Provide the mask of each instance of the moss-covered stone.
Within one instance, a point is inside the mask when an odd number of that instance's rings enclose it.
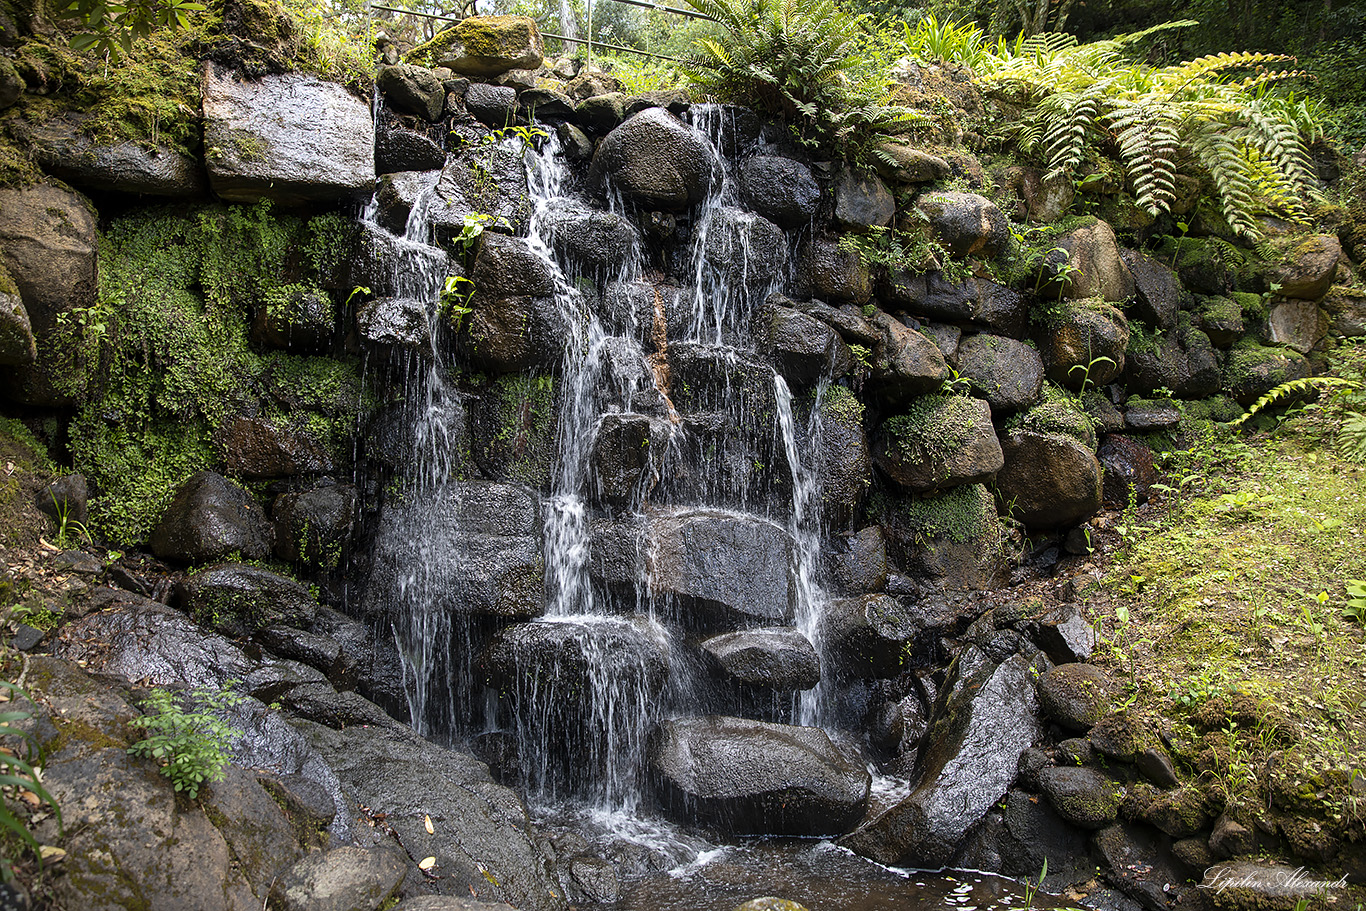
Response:
[[[475,76],[497,76],[511,69],[534,69],[541,64],[544,54],[544,45],[534,20],[528,16],[470,16],[415,48],[406,56],[408,62],[426,66],[445,66],[462,75]]]
[[[986,401],[964,396],[927,395],[917,398],[905,413],[885,422],[875,441],[873,456],[879,468],[904,488],[918,492],[926,492],[988,479],[1003,465],[1003,458],[991,421],[991,413]]]
[[[1290,349],[1266,347],[1246,339],[1229,351],[1223,370],[1223,389],[1243,406],[1250,406],[1262,395],[1286,381],[1306,377],[1309,371],[1308,363],[1302,355]]]
[[[1043,401],[1033,408],[1010,419],[1005,426],[1006,430],[1023,430],[1046,434],[1054,434],[1072,438],[1094,450],[1097,444],[1094,421],[1077,398],[1056,386],[1046,383],[1042,393]]]

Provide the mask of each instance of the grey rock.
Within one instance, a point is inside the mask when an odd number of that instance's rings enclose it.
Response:
[[[287,562],[304,564],[316,569],[338,569],[346,554],[358,501],[356,488],[349,484],[325,483],[307,490],[288,492],[277,497],[272,507],[276,555]]]
[[[891,142],[881,142],[874,149],[879,154],[874,163],[880,175],[886,180],[907,184],[929,183],[947,177],[950,172],[950,165],[941,158],[911,147],[903,143]],[[889,156],[893,161],[886,161]]]
[[[386,503],[372,549],[372,564],[365,609],[373,615],[401,605],[390,601],[398,595],[407,571],[415,536],[420,532],[426,551],[425,579],[432,610],[511,617],[535,616],[542,611],[544,562],[541,554],[539,502],[533,493],[516,487],[484,481],[455,481],[403,503]]]
[[[771,155],[757,155],[745,161],[740,170],[742,193],[749,208],[782,228],[794,228],[811,222],[819,205],[821,190],[808,166],[790,159]]]
[[[1049,718],[1065,728],[1076,731],[1086,731],[1108,713],[1114,689],[1104,672],[1090,664],[1070,663],[1053,668],[1039,677],[1038,684],[1039,701],[1042,709]]]
[[[517,911],[511,906],[502,902],[491,902],[454,896],[438,895],[418,895],[407,898],[394,907],[393,911]]]
[[[472,459],[480,474],[500,482],[524,485],[539,490],[549,490],[554,464],[556,419],[559,412],[556,383],[522,374],[501,376],[487,386],[472,407]],[[555,306],[552,299],[535,299],[536,305]]]
[[[972,589],[990,589],[1000,582],[1006,570],[1004,533],[992,493],[983,484],[964,484],[933,496],[896,498],[891,501],[882,521],[893,561],[903,566],[907,574],[914,577]]]
[[[375,199],[377,208],[376,221],[390,233],[400,236],[404,235],[409,218],[415,206],[420,205],[424,196],[433,190],[440,176],[440,169],[405,171],[387,173],[379,178]]]
[[[819,506],[827,528],[835,530],[848,527],[858,513],[871,484],[872,462],[867,438],[863,425],[864,407],[847,388],[832,385],[826,391],[814,416],[798,425],[798,442],[805,462],[814,468],[820,491]],[[813,428],[816,439],[810,439]]]
[[[850,371],[854,362],[852,352],[836,331],[824,322],[785,306],[772,306],[767,320],[765,345],[774,357],[776,368],[793,387],[810,385],[823,377],[838,377]]]
[[[1305,377],[1309,372],[1309,365],[1305,358],[1297,352],[1282,348],[1239,347],[1230,351],[1225,361],[1223,371],[1223,388],[1243,407],[1249,407],[1262,395],[1284,382]]]
[[[261,347],[288,350],[297,354],[317,353],[326,349],[335,337],[337,320],[336,309],[328,293],[322,289],[295,286],[257,309],[252,323],[251,336],[252,342]]]
[[[1335,278],[1339,261],[1343,255],[1341,245],[1336,235],[1310,235],[1288,253],[1285,263],[1271,271],[1267,278],[1276,285],[1275,292],[1283,297],[1303,300],[1316,301],[1327,293]]]
[[[464,96],[465,107],[481,122],[492,129],[501,129],[510,125],[515,121],[518,110],[517,92],[514,88],[506,86],[496,86],[474,81],[469,87]]]
[[[562,124],[573,116],[574,108],[574,101],[563,93],[549,88],[528,88],[518,94],[519,110],[531,120],[544,124]]]
[[[858,818],[868,798],[872,779],[860,761],[836,747],[823,730],[719,716],[665,721],[651,750],[651,764],[657,776],[663,802],[673,814],[714,823],[730,834],[829,835],[841,833]]]
[[[886,586],[888,569],[887,550],[881,527],[871,524],[856,533],[835,538],[830,550],[825,554],[825,565],[838,590],[848,594],[878,593]]]
[[[186,605],[191,614],[203,624],[234,638],[247,636],[265,627],[280,624],[302,628],[310,623],[318,607],[317,602],[302,585],[292,579],[252,566],[235,563],[211,567],[192,575],[186,587]]]
[[[585,98],[578,102],[574,110],[575,120],[591,133],[598,134],[608,134],[620,125],[625,118],[625,95],[619,92],[611,92]]]
[[[1267,320],[1267,338],[1271,343],[1286,346],[1302,354],[1306,354],[1318,347],[1327,334],[1328,322],[1326,315],[1312,300],[1279,300],[1272,305]]]
[[[595,431],[589,458],[589,471],[599,502],[619,510],[642,503],[659,481],[660,464],[669,435],[669,428],[664,421],[644,415],[609,413],[601,418]]]
[[[436,121],[440,119],[445,105],[446,91],[443,84],[429,68],[408,64],[380,67],[376,77],[376,84],[390,105],[403,112],[423,117],[429,121]]]
[[[216,195],[233,202],[253,202],[265,196],[283,203],[335,200],[356,197],[370,189],[375,175],[373,125],[368,104],[337,84],[298,74],[270,75],[258,81],[248,81],[210,63],[205,67],[203,107],[205,147],[210,183]]]
[[[1031,633],[1033,640],[1052,662],[1059,665],[1087,660],[1095,650],[1097,643],[1097,635],[1094,627],[1082,617],[1075,604],[1065,604],[1041,618]]]
[[[480,77],[495,77],[515,69],[536,70],[544,61],[544,45],[534,20],[525,16],[473,16],[440,33],[427,45],[415,48],[415,55],[425,51],[435,65],[448,68],[458,75]]]
[[[1028,306],[1024,296],[1018,292],[984,278],[971,277],[957,284],[950,282],[938,271],[914,274],[894,269],[881,287],[880,294],[886,302],[902,307],[915,315],[956,324],[968,324],[986,329],[1003,336],[1021,336],[1027,325]]]
[[[591,159],[594,148],[592,140],[576,125],[569,123],[561,123],[556,127],[557,134],[566,155],[573,161],[587,161]]]
[[[1175,325],[1182,298],[1183,290],[1174,271],[1164,264],[1142,253],[1126,249],[1121,251],[1121,257],[1134,279],[1136,298],[1130,310],[1132,315],[1145,324],[1170,331]]]
[[[859,174],[846,169],[835,179],[833,219],[836,226],[844,230],[865,231],[874,227],[888,227],[895,213],[895,201],[885,185],[878,178]]]
[[[1065,254],[1061,261],[1067,265],[1067,274],[1062,283],[1062,296],[1072,299],[1099,298],[1106,301],[1119,302],[1133,298],[1136,292],[1135,280],[1124,260],[1113,230],[1105,221],[1097,221],[1094,225],[1078,228],[1057,241],[1055,249]]]
[[[1174,788],[1180,783],[1171,759],[1164,750],[1158,747],[1147,747],[1137,758],[1135,764],[1141,773],[1150,781],[1162,788],[1167,789]]]
[[[193,475],[181,485],[153,531],[149,543],[154,554],[163,559],[189,563],[211,562],[235,552],[247,559],[264,560],[270,552],[271,531],[263,510],[250,494],[213,472],[202,471]]]
[[[963,396],[926,395],[916,399],[906,414],[887,419],[875,437],[872,453],[874,462],[880,470],[904,489],[919,493],[927,493],[964,484],[983,482],[993,477],[1004,466],[1004,457],[991,420],[991,409],[985,401]]]
[[[1224,859],[1252,852],[1256,847],[1256,839],[1251,831],[1224,813],[1216,820],[1209,838],[1209,847],[1215,856]]]
[[[1042,770],[1040,774],[1041,787],[1058,815],[1068,822],[1083,829],[1099,829],[1115,821],[1121,797],[1120,789],[1114,782],[1095,769],[1071,767],[1055,767]]]
[[[465,230],[466,218],[473,215],[492,216],[492,221],[486,223],[485,244],[493,237],[492,231],[514,234],[524,233],[531,214],[528,183],[521,140],[514,138],[500,142],[481,141],[466,144],[452,155],[439,180],[426,212],[438,241],[449,246],[457,242]]]
[[[963,340],[956,348],[958,373],[972,382],[973,393],[986,399],[993,415],[1027,409],[1038,401],[1044,376],[1043,361],[1037,350],[1014,339],[988,334],[979,334]]]
[[[271,889],[271,902],[284,911],[373,911],[397,893],[407,874],[407,858],[398,846],[381,845],[373,847],[345,846],[305,857],[288,870]]]
[[[1128,506],[1131,496],[1136,504],[1146,503],[1149,498],[1151,486],[1158,481],[1152,451],[1148,446],[1135,438],[1109,433],[1102,441],[1096,455],[1103,470],[1103,494],[1105,502],[1120,509]]]
[[[441,145],[425,134],[395,126],[382,124],[376,132],[375,149],[375,169],[377,174],[440,169],[445,163],[446,154]]]
[[[960,192],[932,192],[917,198],[916,205],[929,220],[931,228],[939,242],[954,255],[993,258],[1005,250],[1011,241],[1008,221],[996,205],[980,195]]]
[[[899,399],[936,390],[949,375],[948,365],[938,347],[928,338],[882,312],[878,312],[871,320],[883,336],[874,351],[872,377],[887,398]]]
[[[425,301],[410,298],[381,297],[365,303],[356,313],[356,330],[364,345],[371,350],[382,353],[401,350],[421,353],[431,351],[433,330]]]
[[[74,473],[59,478],[39,490],[35,500],[38,509],[59,523],[64,519],[68,522],[76,522],[85,523],[88,518],[88,482],[82,473]]]
[[[36,126],[31,134],[37,159],[47,171],[77,186],[95,190],[164,197],[189,198],[205,195],[208,186],[203,166],[189,154],[166,145],[126,141],[107,145],[97,143],[86,134],[80,121],[59,117]]]
[[[802,246],[799,258],[799,284],[813,295],[827,301],[846,302],[861,305],[868,302],[873,292],[871,271],[855,251],[844,251],[839,248],[837,237],[818,233]]]
[[[1128,321],[1120,310],[1106,304],[1088,301],[1083,303],[1063,303],[1054,318],[1048,322],[1038,340],[1049,379],[1058,384],[1080,390],[1084,385],[1101,386],[1119,377],[1125,368],[1125,355],[1130,336]]]
[[[1330,330],[1334,336],[1342,338],[1362,337],[1366,335],[1366,291],[1334,286],[1319,303],[1329,316]]]
[[[568,264],[573,273],[588,276],[600,281],[616,277],[639,244],[638,232],[627,217],[612,212],[566,203],[546,213],[544,229],[561,262]]]
[[[727,633],[704,640],[699,647],[726,677],[742,684],[768,687],[781,691],[806,690],[820,682],[820,660],[810,641],[797,630],[789,628],[765,628]]]
[[[1185,880],[1173,865],[1170,850],[1170,839],[1149,828],[1122,823],[1103,829],[1093,837],[1093,848],[1102,870],[1113,884],[1150,911],[1170,911],[1169,899],[1172,889]]]
[[[669,209],[682,208],[701,200],[712,177],[715,154],[708,143],[662,108],[650,108],[628,119],[606,137],[594,155],[590,179],[599,183],[608,178],[628,196],[644,205]]]
[[[1175,404],[1166,402],[1128,403],[1124,410],[1126,428],[1139,432],[1170,431],[1176,429],[1181,424],[1181,414]]]
[[[959,654],[937,702],[916,768],[922,783],[907,798],[865,822],[839,844],[883,864],[937,866],[949,862],[972,827],[1002,798],[1016,775],[1020,754],[1041,736],[1027,662],[1017,654],[997,665],[973,646]]]
[[[11,366],[23,366],[33,363],[37,358],[36,340],[27,311],[18,295],[0,291],[0,365]]]
[[[819,621],[820,639],[825,654],[836,659],[837,669],[850,675],[886,677],[894,676],[902,670],[910,642],[923,631],[923,625],[915,612],[908,609],[894,597],[884,594],[870,594],[851,598],[836,599],[828,602]]]
[[[773,289],[785,274],[788,257],[786,238],[778,227],[760,216],[730,207],[722,207],[714,210],[707,228],[702,253],[705,265],[715,277],[735,287],[741,286],[757,297]]]

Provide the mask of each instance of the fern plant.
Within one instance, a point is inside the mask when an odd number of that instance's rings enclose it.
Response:
[[[1207,172],[1216,188],[1226,220],[1237,233],[1252,239],[1261,234],[1254,216],[1260,208],[1277,207],[1293,218],[1303,218],[1302,198],[1313,177],[1303,132],[1312,112],[1267,90],[1274,83],[1304,74],[1284,67],[1295,59],[1281,55],[1249,52],[1213,54],[1173,66],[1151,67],[1128,58],[1134,44],[1157,33],[1197,24],[1187,19],[1082,46],[1069,36],[1047,35],[998,44],[984,77],[1025,111],[1014,129],[1023,151],[1040,153],[1048,160],[1048,177],[1073,179],[1091,144],[1113,142],[1133,185],[1136,203],[1154,216],[1169,210],[1175,196],[1176,175],[1183,160],[1191,159]]]
[[[686,0],[692,8],[716,20],[725,34],[718,38],[704,37],[697,42],[699,52],[689,64],[690,75],[705,92],[724,100],[734,100],[788,122],[796,129],[800,142],[852,159],[861,158],[866,150],[912,121],[910,110],[888,102],[886,79],[870,77],[863,48],[869,17],[849,12],[834,0]]]

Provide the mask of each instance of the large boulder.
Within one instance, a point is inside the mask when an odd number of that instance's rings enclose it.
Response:
[[[1060,303],[1054,315],[1043,326],[1039,341],[1048,376],[1054,382],[1074,389],[1101,386],[1115,379],[1123,372],[1130,333],[1128,322],[1120,310],[1098,300]]]
[[[186,587],[186,608],[201,623],[234,638],[242,638],[269,626],[278,625],[306,628],[317,612],[318,604],[311,594],[297,581],[260,568],[238,563],[210,567],[191,576]]]
[[[964,484],[988,481],[1004,464],[1001,448],[992,424],[990,407],[984,400],[962,396],[926,395],[916,398],[906,413],[886,420],[874,441],[873,460],[880,470],[903,488],[912,492],[926,493]]]
[[[861,815],[870,791],[871,778],[860,760],[836,747],[823,730],[720,716],[665,721],[652,748],[650,761],[658,780],[661,799],[674,815],[715,824],[728,834],[747,835],[766,834],[812,836],[839,834],[847,829]]]
[[[1006,576],[1005,536],[992,493],[983,484],[964,484],[933,496],[888,498],[882,520],[890,557],[912,576],[955,587],[990,589]]]
[[[602,282],[616,278],[633,258],[632,252],[639,246],[638,232],[627,217],[621,214],[565,202],[545,213],[544,230],[561,263],[572,273],[591,277]]]
[[[442,83],[430,69],[409,64],[400,64],[391,66],[381,66],[376,77],[376,84],[390,105],[403,112],[424,117],[429,121],[436,121],[441,117],[445,103],[446,92]]]
[[[36,156],[46,171],[79,187],[130,194],[182,198],[202,196],[208,188],[203,166],[191,155],[167,145],[128,141],[106,144],[97,143],[86,134],[78,120],[59,117],[35,126],[31,134]]]
[[[1010,509],[1012,516],[1028,526],[1036,528],[1064,527],[1074,525],[1098,511],[1102,501],[1101,468],[1092,450],[1075,439],[1061,434],[1016,430],[1007,434],[1001,441],[1005,465],[996,477],[997,492]]]
[[[949,368],[937,345],[924,335],[879,310],[871,320],[882,336],[874,351],[872,376],[885,396],[891,399],[903,399],[913,395],[934,391],[949,375]]]
[[[774,305],[771,309],[768,317],[764,342],[774,358],[776,368],[792,386],[810,385],[823,377],[836,377],[847,373],[853,366],[853,353],[837,332],[824,322],[792,308]]]
[[[1294,299],[1277,300],[1271,307],[1267,319],[1267,340],[1273,344],[1285,346],[1301,354],[1306,354],[1318,347],[1327,334],[1329,323],[1327,316],[1314,301]]]
[[[270,554],[271,530],[263,510],[254,497],[222,476],[209,471],[200,471],[189,478],[179,488],[152,533],[149,543],[154,554],[163,559],[188,563],[203,563],[216,561],[235,553],[246,559],[263,560]]]
[[[1143,323],[1168,331],[1175,326],[1184,291],[1175,272],[1165,264],[1154,258],[1138,252],[1126,249],[1121,251],[1121,256],[1134,280],[1136,298],[1130,310],[1131,314]]]
[[[862,305],[869,301],[873,291],[872,276],[869,268],[856,251],[840,249],[838,237],[818,233],[804,244],[799,255],[799,284],[813,295],[827,301],[852,303]]]
[[[402,350],[419,354],[430,352],[433,332],[427,304],[421,300],[409,297],[380,297],[365,303],[356,312],[355,325],[358,338],[367,349],[378,354],[386,354]]]
[[[1109,505],[1121,509],[1127,506],[1131,500],[1136,504],[1147,503],[1152,485],[1158,481],[1152,450],[1137,438],[1109,433],[1102,441],[1096,454],[1103,470],[1103,489],[1104,501]]]
[[[700,648],[714,667],[725,678],[744,685],[765,687],[781,691],[805,690],[815,686],[821,679],[820,659],[810,641],[796,629],[782,627],[739,631],[711,637],[700,644]]]
[[[504,617],[527,617],[541,614],[544,593],[540,506],[537,497],[524,489],[485,481],[455,481],[433,490],[414,494],[404,501],[385,504],[372,548],[371,578],[366,590],[365,609],[375,614],[401,610],[414,598],[422,600],[424,609],[461,614],[483,614]]]
[[[760,295],[771,289],[785,274],[788,257],[788,245],[781,229],[760,216],[730,207],[721,207],[714,210],[708,223],[702,245],[702,257],[707,268],[713,275],[733,288],[742,288],[755,295]]]
[[[479,659],[488,683],[508,694],[516,702],[522,699],[553,702],[563,698],[575,704],[563,706],[520,706],[525,711],[563,712],[583,721],[595,688],[610,681],[616,692],[657,696],[668,676],[669,666],[663,643],[647,621],[613,617],[563,618],[553,617],[534,622],[514,625],[500,631]]]
[[[397,893],[408,872],[407,856],[397,845],[378,845],[373,847],[345,846],[310,854],[283,873],[270,889],[270,905],[282,911],[350,911],[380,907]]]
[[[1118,785],[1098,770],[1090,768],[1055,767],[1042,770],[1039,775],[1040,787],[1059,816],[1071,824],[1084,829],[1098,829],[1115,822],[1122,794]]]
[[[798,426],[798,442],[803,464],[815,472],[820,494],[820,507],[827,529],[837,529],[848,526],[858,512],[870,485],[872,464],[868,441],[863,425],[864,406],[850,390],[842,386],[830,385],[820,399],[816,415]]]
[[[880,175],[886,180],[898,183],[911,184],[929,183],[947,177],[950,172],[950,165],[943,159],[900,142],[885,141],[878,144],[874,149],[875,158],[874,165]]]
[[[1330,321],[1330,330],[1334,336],[1342,338],[1362,337],[1366,335],[1366,291],[1334,285],[1320,302]]]
[[[27,311],[17,293],[0,290],[0,365],[11,366],[22,366],[33,363],[37,357],[36,341]]]
[[[424,213],[438,241],[449,246],[460,243],[469,218],[484,218],[486,230],[515,234],[524,233],[531,214],[528,180],[521,141],[515,138],[500,142],[482,141],[464,146],[448,160]],[[493,235],[484,234],[486,240]]]
[[[1036,348],[1014,339],[983,333],[966,338],[958,345],[956,357],[959,374],[971,382],[972,393],[985,399],[994,415],[1027,409],[1039,400],[1044,376],[1044,364]]]
[[[1309,365],[1305,358],[1297,352],[1286,348],[1265,347],[1245,342],[1231,349],[1224,363],[1223,374],[1223,388],[1242,406],[1249,407],[1260,397],[1282,383],[1309,375]]]
[[[563,911],[567,906],[561,890],[548,868],[540,849],[532,842],[526,811],[516,793],[494,783],[487,766],[468,755],[432,744],[402,726],[333,728],[306,722],[296,723],[311,745],[335,772],[345,796],[381,818],[413,858],[435,857],[436,879],[427,885],[437,894],[468,897],[473,893],[529,911]]]
[[[1114,688],[1106,674],[1095,666],[1083,663],[1067,663],[1051,669],[1039,677],[1037,686],[1041,709],[1047,717],[1067,730],[1085,732],[1109,712]]]
[[[495,77],[514,69],[536,69],[544,60],[544,45],[535,21],[528,16],[471,16],[442,31],[429,41],[415,48],[408,56],[409,61],[425,65],[445,67],[461,75],[477,77]]]
[[[669,436],[669,427],[663,420],[640,414],[608,413],[600,419],[594,433],[589,459],[590,477],[598,502],[622,510],[641,503],[659,481],[660,464]]]
[[[1327,293],[1333,283],[1342,254],[1340,242],[1335,235],[1311,235],[1286,253],[1284,263],[1271,271],[1268,277],[1276,294],[1289,298],[1316,301]]]
[[[971,828],[1001,799],[1017,775],[1020,755],[1042,736],[1028,661],[1016,654],[996,664],[974,645],[959,653],[934,708],[931,723],[915,765],[920,784],[903,800],[870,819],[840,841],[843,846],[883,864],[935,868],[948,863]]]
[[[845,230],[866,231],[872,228],[884,228],[889,226],[895,213],[895,200],[885,185],[875,176],[861,175],[848,168],[839,174],[834,184],[834,197],[833,220],[837,227]]]
[[[742,194],[750,209],[782,228],[795,228],[809,223],[813,219],[820,200],[821,191],[809,168],[800,162],[774,155],[757,155],[745,161],[740,170]]]
[[[203,87],[204,145],[211,187],[221,198],[235,202],[253,202],[263,197],[289,203],[356,198],[372,189],[375,174],[373,121],[368,103],[338,84],[299,74],[270,75],[254,82],[210,63],[205,65]]]
[[[924,628],[916,613],[906,608],[894,597],[883,594],[870,594],[851,598],[835,599],[825,604],[820,621],[820,640],[827,655],[834,658],[835,666],[831,669],[845,676],[864,677],[868,676],[893,677],[903,669],[908,649],[912,641]]]
[[[795,592],[791,573],[793,541],[790,535],[775,523],[757,517],[709,509],[684,509],[649,513],[643,522],[595,523],[590,550],[590,569],[596,581],[610,587],[632,589],[647,577],[653,595],[675,600],[692,622],[708,623],[718,619],[777,621],[791,619]]]
[[[888,304],[903,308],[916,316],[957,325],[971,324],[1008,337],[1021,335],[1026,327],[1029,308],[1026,299],[1018,292],[984,278],[971,277],[956,283],[949,280],[939,271],[916,273],[894,268],[880,289],[881,298]]]
[[[1097,221],[1092,225],[1081,227],[1059,239],[1046,259],[1052,264],[1055,254],[1066,268],[1061,284],[1061,295],[1069,299],[1097,298],[1111,302],[1125,301],[1135,296],[1136,288],[1134,278],[1124,260],[1113,230],[1105,221]]]
[[[700,201],[707,191],[715,166],[715,153],[708,142],[663,108],[651,108],[629,118],[603,140],[593,157],[590,179],[600,183],[607,178],[627,196],[649,207],[680,209]]]
[[[925,215],[936,238],[951,254],[958,256],[974,256],[985,259],[994,258],[1009,247],[1011,236],[1008,220],[996,205],[980,195],[956,191],[927,193],[916,199],[916,206]]]

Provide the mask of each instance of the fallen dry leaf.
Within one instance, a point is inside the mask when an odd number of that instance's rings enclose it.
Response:
[[[431,870],[436,864],[436,858],[433,856],[429,856],[420,861],[418,865],[419,869],[425,872]]]

